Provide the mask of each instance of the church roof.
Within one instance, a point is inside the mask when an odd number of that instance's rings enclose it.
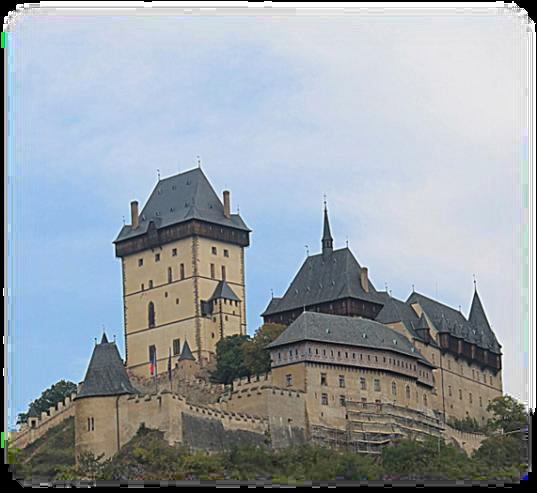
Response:
[[[313,312],[304,312],[274,341],[265,348],[270,349],[306,340],[370,348],[384,349],[414,357],[426,365],[431,366],[421,354],[406,337],[394,330],[378,322],[358,317],[350,317]]]
[[[369,293],[363,290],[360,280],[361,267],[348,247],[307,257],[305,261],[282,298],[273,298],[265,310],[262,316],[283,312],[315,304],[346,298],[354,298],[380,304],[384,303],[385,297],[377,292],[369,279]]]
[[[186,360],[191,360],[195,361],[195,359],[191,351],[187,341],[185,340],[181,354],[179,358],[179,361]]]
[[[442,327],[451,334],[479,347],[498,354],[500,353],[500,346],[486,319],[480,300],[475,292],[472,307],[474,311],[472,316],[472,309],[470,319],[468,321],[461,312],[419,293],[414,292],[409,297],[406,302],[409,306],[417,301],[429,317],[437,327]],[[441,322],[443,317],[446,322]],[[481,317],[481,312],[484,318]]]
[[[204,221],[245,231],[251,231],[246,225],[239,214],[231,214],[228,219],[224,214],[224,207],[205,175],[200,168],[196,168],[158,181],[146,204],[140,214],[138,228],[133,229],[131,225],[124,225],[115,241],[117,242],[145,234],[151,220],[158,229],[194,219]]]
[[[227,282],[226,280],[221,280],[218,284],[208,301],[211,301],[215,299],[223,298],[235,301],[240,301],[240,299],[234,292]]]
[[[79,393],[77,394],[76,398],[113,395],[132,394],[137,392],[131,384],[115,343],[109,343],[104,333],[101,342],[95,346],[86,374]]]

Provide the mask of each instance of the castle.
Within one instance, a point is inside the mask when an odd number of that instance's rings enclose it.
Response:
[[[111,456],[135,434],[141,424],[162,430],[169,443],[216,451],[233,443],[248,443],[278,448],[308,441],[333,446],[345,446],[357,452],[377,453],[398,436],[442,436],[455,441],[469,451],[477,448],[483,436],[458,432],[446,424],[449,418],[473,417],[481,423],[488,419],[487,405],[502,393],[501,348],[490,326],[475,286],[468,319],[458,310],[413,291],[405,302],[374,288],[365,267],[360,266],[349,248],[334,249],[326,203],[320,254],[308,256],[282,298],[273,297],[262,315],[266,323],[273,322],[288,326],[266,349],[271,353],[271,372],[235,381],[231,389],[209,383],[205,376],[213,364],[217,342],[225,336],[247,334],[244,248],[248,246],[250,230],[238,213],[231,214],[230,193],[224,190],[221,202],[200,167],[159,181],[140,214],[137,201],[131,202],[131,224],[124,225],[114,242],[116,256],[121,259],[124,315],[125,361],[121,359],[117,346],[105,336],[95,346],[85,377],[76,394],[40,417],[31,415],[16,437],[16,446],[25,446],[65,417],[75,416],[76,456],[85,451]]]

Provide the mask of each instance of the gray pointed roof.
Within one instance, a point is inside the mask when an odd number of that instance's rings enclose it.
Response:
[[[467,320],[461,312],[435,300],[427,297],[414,291],[409,297],[406,302],[409,306],[417,301],[436,326],[440,326],[444,316],[445,320],[445,324],[449,333],[481,348],[486,349],[496,354],[500,354],[500,346],[494,334],[488,325],[488,321],[485,326],[479,314],[479,308],[477,304],[481,305],[480,300],[473,297],[476,304],[473,321]]]
[[[425,329],[426,330],[430,329],[430,327],[424,314],[423,312],[420,317],[418,325],[418,329],[423,330]]]
[[[386,324],[398,322],[402,322],[412,336],[423,341],[433,345],[437,345],[434,340],[425,340],[421,334],[417,330],[419,327],[419,322],[420,320],[413,308],[405,302],[394,297],[387,297],[385,304],[378,314],[375,320],[381,323]]]
[[[179,361],[186,360],[191,360],[195,361],[195,359],[190,349],[187,341],[185,340],[181,354],[179,358]]]
[[[313,312],[303,312],[276,340],[265,347],[270,349],[306,340],[361,347],[384,349],[414,357],[423,363],[431,366],[423,356],[406,337],[394,330],[378,322],[358,317],[350,317]]]
[[[354,298],[376,303],[382,305],[387,297],[377,292],[369,279],[369,293],[363,290],[360,280],[361,267],[348,247],[323,254],[319,254],[307,257],[284,295],[281,299],[273,298],[262,316],[278,313],[320,303],[333,301],[344,298]]]
[[[231,214],[229,218],[225,217],[223,205],[201,168],[196,168],[158,181],[146,204],[139,215],[139,228],[133,229],[131,225],[124,225],[115,241],[117,242],[145,234],[151,222],[159,229],[190,220],[195,219],[250,232],[251,231],[246,225],[239,214]]]
[[[82,386],[76,397],[77,399],[85,397],[131,394],[137,393],[136,389],[131,384],[115,343],[108,343],[105,333],[103,335],[102,342],[95,346]]]
[[[236,301],[240,301],[240,299],[234,292],[227,282],[226,280],[221,280],[218,284],[208,301],[213,301],[211,300],[222,298],[231,300]]]

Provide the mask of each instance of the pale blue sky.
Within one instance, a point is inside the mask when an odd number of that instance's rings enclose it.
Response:
[[[82,381],[93,346],[104,325],[124,353],[120,265],[111,244],[129,213],[129,200],[145,201],[157,181],[157,167],[163,177],[195,167],[196,154],[217,193],[230,188],[233,211],[239,204],[242,217],[253,231],[246,259],[249,333],[258,327],[271,290],[281,296],[305,258],[305,244],[313,254],[320,250],[323,193],[327,194],[335,246],[344,247],[346,238],[359,262],[367,267],[377,290],[387,283],[393,295],[406,300],[414,283],[416,290],[468,313],[473,291],[472,274],[477,274],[478,288],[490,322],[504,350],[504,391],[527,402],[521,343],[521,283],[522,163],[527,132],[523,125],[527,103],[524,97],[525,66],[524,26],[520,19],[504,12],[494,15],[230,16],[132,15],[94,16],[22,15],[9,37],[12,115],[10,120],[13,181],[13,361],[10,421],[47,387],[61,378]]]

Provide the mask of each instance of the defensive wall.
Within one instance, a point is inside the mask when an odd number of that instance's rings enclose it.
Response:
[[[48,411],[42,412],[40,417],[28,417],[27,423],[20,424],[20,431],[13,433],[14,439],[14,446],[17,448],[24,448],[42,436],[51,428],[59,424],[67,418],[75,415],[75,409],[73,401],[77,393],[73,393],[70,397],[66,397],[64,401],[58,402],[56,406],[50,407]]]

